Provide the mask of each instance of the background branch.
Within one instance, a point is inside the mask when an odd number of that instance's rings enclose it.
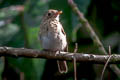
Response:
[[[42,51],[30,49],[20,48],[5,47],[0,47],[0,56],[4,56],[19,57],[23,57],[34,58],[38,58],[53,59],[65,60],[72,61],[74,56],[74,58],[75,58],[77,62],[86,62],[93,63],[97,63],[101,64],[102,62],[102,64],[106,62],[109,56],[110,55],[96,55],[92,54],[80,53],[75,53],[65,52],[61,52],[61,54],[57,54],[56,56],[57,51],[56,53],[54,52]],[[109,64],[113,64],[120,63],[120,55],[114,54],[111,58],[109,62]]]
[[[87,31],[90,35],[95,45],[96,44],[97,45],[102,55],[103,54],[108,54],[103,45],[99,38],[91,26],[88,21],[84,16],[82,12],[80,12],[80,11],[76,5],[73,0],[68,0],[68,2],[71,7],[73,11],[73,12],[77,14],[81,24],[85,27]],[[119,77],[120,73],[120,69],[115,65],[110,65],[110,67],[116,74],[120,79],[120,75]]]

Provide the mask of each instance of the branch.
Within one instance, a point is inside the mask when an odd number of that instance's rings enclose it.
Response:
[[[77,14],[81,24],[85,27],[87,31],[90,35],[94,43],[95,44],[96,44],[101,52],[101,54],[108,54],[103,45],[99,38],[91,26],[88,21],[84,16],[82,12],[80,12],[80,11],[76,5],[73,0],[68,0],[68,2],[75,14],[76,13]],[[119,77],[120,73],[120,69],[115,65],[110,65],[110,67],[116,74],[120,79],[120,75]]]
[[[82,12],[80,12],[78,8],[74,2],[72,1],[74,0],[68,0],[69,3],[71,7],[78,16],[81,24],[85,27],[87,31],[90,35],[93,41],[94,41],[94,45],[95,43],[99,48],[99,49],[101,52],[101,54],[107,54],[107,52],[104,47],[102,43],[97,35],[91,26],[88,21],[84,16]]]
[[[74,58],[75,58],[77,62],[88,62],[93,63],[102,64],[106,62],[109,56],[110,55],[97,55],[91,54],[81,53],[77,53],[63,52],[59,52],[62,54],[56,54],[57,52],[42,51],[30,49],[20,48],[4,47],[0,47],[0,56],[6,56],[17,57],[21,57],[34,58],[38,58],[53,59],[65,60],[72,61],[74,56]],[[120,55],[114,54],[111,58],[109,62],[109,64],[113,64],[120,63]]]

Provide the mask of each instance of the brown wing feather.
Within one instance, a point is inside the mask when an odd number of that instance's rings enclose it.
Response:
[[[66,34],[64,30],[62,26],[61,30],[64,35],[66,35]]]
[[[64,30],[62,26],[61,30],[64,35],[66,35],[65,31]],[[68,45],[67,45],[64,50],[66,52],[68,52]]]

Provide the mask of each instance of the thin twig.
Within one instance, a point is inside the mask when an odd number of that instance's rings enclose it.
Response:
[[[110,55],[107,61],[108,62],[106,62],[101,75],[101,80],[103,80],[104,73],[107,66],[112,56],[111,53],[111,47],[109,45],[109,55]]]
[[[24,72],[20,72],[20,80],[24,80]]]
[[[106,63],[105,64],[105,65],[102,72],[101,79],[102,80],[103,80],[103,76],[106,68],[112,56],[113,55],[110,55]]]
[[[78,49],[78,45],[79,44],[75,43],[74,53],[77,53]]]
[[[73,59],[74,69],[74,80],[77,80],[77,68],[76,63],[76,59],[73,55]],[[76,42],[75,44],[74,52],[75,54],[78,50],[78,44]]]
[[[111,47],[109,45],[109,53],[107,54],[111,55]]]
[[[77,69],[76,62],[76,58],[74,56],[73,60],[74,66],[74,80],[77,80]]]

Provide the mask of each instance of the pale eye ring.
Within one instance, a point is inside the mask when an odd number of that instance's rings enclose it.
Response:
[[[51,16],[51,13],[48,13],[48,16]]]

